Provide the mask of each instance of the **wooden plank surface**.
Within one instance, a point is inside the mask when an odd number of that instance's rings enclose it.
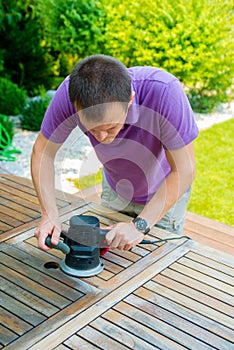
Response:
[[[163,258],[167,259],[167,254],[174,251],[181,244],[164,244],[158,247],[138,247],[135,252],[110,252],[103,258],[105,267],[104,271],[100,275],[87,278],[80,279],[64,274],[60,269],[50,270],[45,269],[44,264],[49,261],[59,262],[63,258],[63,254],[56,250],[51,250],[47,253],[38,249],[36,240],[33,236],[33,228],[19,235],[13,237],[1,244],[1,266],[3,283],[1,288],[5,298],[5,309],[9,312],[14,312],[10,307],[9,297],[15,300],[14,307],[16,307],[16,317],[20,320],[20,311],[17,305],[21,302],[24,305],[22,315],[24,315],[30,304],[34,305],[31,311],[32,318],[27,321],[30,325],[33,325],[33,329],[24,333],[11,344],[6,344],[8,348],[15,348],[19,349],[27,344],[33,345],[36,341],[49,335],[51,332],[83,311],[90,305],[95,305],[95,301],[101,300],[103,295],[128,281],[131,277],[143,271],[154,262]],[[74,210],[61,216],[64,223],[67,223],[68,219],[71,215],[84,214],[91,214],[96,215],[94,209],[87,205]],[[101,225],[112,222],[110,218],[102,217],[99,212],[99,217],[101,221]],[[8,294],[8,287],[16,286],[14,293],[10,297]],[[39,323],[37,311],[42,318]],[[157,233],[153,232],[151,237],[154,238]],[[118,215],[112,217],[118,221]],[[110,344],[107,340],[106,344]]]
[[[185,224],[184,229],[184,234],[188,236],[195,241],[207,246],[212,247],[218,250],[222,251],[231,255],[233,255],[234,247],[234,227],[216,221],[191,212],[187,212]]]
[[[173,270],[174,264],[178,264],[179,260],[188,256],[197,257],[197,249],[202,257],[213,260],[220,266],[221,262],[216,259],[200,246],[185,243],[160,260],[134,276],[130,280],[102,298],[96,305],[89,308],[49,336],[31,348],[35,350],[46,345],[50,347],[55,346],[58,350],[60,346],[67,346],[73,349],[79,349],[79,344],[91,345],[91,350],[96,345],[101,349],[105,349],[112,344],[113,348],[160,349],[231,349],[234,341],[233,328],[234,324],[233,317],[233,304],[229,298],[225,299],[226,292],[225,288],[215,297],[206,293],[206,284],[201,280],[195,286],[187,284],[187,280],[183,281],[183,273],[176,282],[175,276],[165,278],[167,271]],[[223,255],[222,259],[229,268],[229,259],[233,259],[227,255]],[[215,294],[215,288],[208,291]],[[192,281],[192,268],[189,275]],[[225,278],[221,281],[226,284]],[[64,341],[59,342],[64,337]],[[65,332],[67,337],[65,340]]]
[[[31,181],[28,179],[16,176],[0,175],[0,242],[31,227],[35,220],[40,218],[40,209],[38,199],[37,197]],[[84,201],[83,201],[77,197],[56,190],[56,200],[60,211],[71,205],[72,203],[77,207],[84,205]]]
[[[3,199],[0,208],[0,214],[19,221],[15,227],[5,223],[3,237],[0,247],[0,265],[1,275],[0,280],[1,316],[3,320],[0,330],[0,347],[7,350],[76,349],[135,349],[139,350],[166,349],[206,349],[229,350],[234,348],[234,323],[233,319],[234,309],[234,260],[232,256],[186,239],[151,245],[139,245],[129,252],[119,251],[110,251],[103,257],[104,269],[99,275],[86,278],[78,278],[67,275],[60,270],[59,263],[65,256],[54,248],[47,253],[38,249],[34,231],[38,222],[35,196],[31,181],[5,177],[2,181],[4,185],[0,192]],[[127,221],[131,218],[94,204],[84,205],[83,201],[75,200],[71,197],[67,199],[59,192],[60,215],[63,225],[67,230],[70,216],[84,214],[98,217],[102,226],[109,225],[122,220]],[[153,240],[157,238],[174,237],[170,233],[154,228],[147,237]],[[46,269],[47,262],[55,263],[55,269]],[[13,188],[9,197],[5,194],[11,192],[6,187]],[[28,199],[34,206],[30,207],[27,203]],[[17,210],[17,215],[13,216],[13,210]]]

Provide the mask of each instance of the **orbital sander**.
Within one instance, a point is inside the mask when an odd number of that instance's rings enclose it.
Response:
[[[69,275],[80,277],[88,277],[96,275],[103,271],[104,266],[100,256],[100,250],[108,247],[107,242],[105,237],[109,230],[102,230],[99,226],[100,224],[98,218],[88,215],[76,215],[71,217],[69,222],[70,226],[67,232],[63,231],[61,233],[62,242],[61,239],[57,245],[52,244],[50,235],[46,239],[46,245],[52,248],[60,249],[67,256],[60,262],[60,266],[63,272]]]
[[[47,246],[61,250],[66,256],[60,263],[60,267],[64,273],[77,277],[88,277],[96,275],[103,271],[104,267],[102,260],[100,258],[100,252],[104,249],[108,250],[108,245],[106,239],[106,234],[110,231],[101,229],[99,221],[95,216],[85,215],[76,215],[71,217],[70,222],[70,226],[67,232],[63,231],[61,233],[62,242],[61,239],[57,245],[51,244],[51,236],[48,236],[45,241]],[[166,237],[165,239],[149,240],[144,239],[138,244],[151,244],[156,245],[159,243],[183,239],[191,239],[188,236]]]

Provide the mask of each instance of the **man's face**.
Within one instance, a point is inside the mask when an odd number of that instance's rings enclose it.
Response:
[[[108,144],[112,142],[116,137],[123,126],[127,116],[127,111],[123,109],[121,105],[117,103],[114,103],[106,109],[104,117],[99,121],[91,120],[87,120],[80,110],[79,114],[80,120],[83,125],[95,138],[99,142],[104,144]]]

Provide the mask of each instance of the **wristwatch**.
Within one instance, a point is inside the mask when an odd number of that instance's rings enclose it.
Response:
[[[146,234],[150,231],[150,227],[146,221],[146,220],[143,219],[139,217],[135,218],[132,221],[134,224],[137,230],[144,234]]]

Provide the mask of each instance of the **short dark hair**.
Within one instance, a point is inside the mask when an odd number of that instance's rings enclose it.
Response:
[[[114,102],[119,102],[123,104],[123,108],[126,109],[128,105],[131,95],[131,79],[127,69],[120,61],[110,56],[98,54],[87,57],[76,64],[70,75],[69,88],[69,97],[71,102],[80,110],[88,109],[89,107],[98,106]]]

